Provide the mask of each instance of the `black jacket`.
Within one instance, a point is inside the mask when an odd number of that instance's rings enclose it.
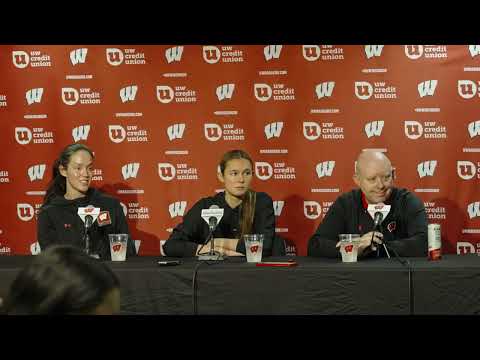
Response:
[[[399,256],[414,257],[427,256],[427,218],[423,203],[417,196],[405,189],[393,188],[391,196],[387,201],[391,206],[390,212],[381,224],[381,231],[388,246],[396,251]],[[338,241],[338,235],[342,233],[353,233],[362,235],[373,230],[373,220],[362,204],[360,188],[339,196],[329,209],[325,217],[308,243],[308,255],[313,256],[332,257],[330,258],[340,257],[340,252],[335,246]],[[380,256],[386,256],[384,249],[380,246]],[[376,256],[376,252],[365,256]]]
[[[214,238],[238,238],[240,230],[240,223],[241,205],[233,209],[229,206],[225,200],[225,193],[221,192],[212,197],[207,197],[200,200],[191,208],[183,218],[183,222],[177,225],[173,230],[169,238],[165,243],[163,248],[166,256],[184,257],[195,256],[198,245],[206,241],[209,234],[209,228],[207,223],[201,216],[201,210],[210,208],[210,206],[214,204],[224,209],[224,214],[213,234]],[[257,233],[264,234],[263,256],[271,256],[273,240],[275,233],[275,218],[272,199],[268,194],[261,192],[256,192],[256,204],[252,229],[252,233]],[[236,251],[245,254],[245,244],[239,240]]]
[[[45,250],[48,246],[56,244],[66,244],[85,249],[84,232],[84,224],[78,214],[78,208],[92,205],[95,207],[99,207],[101,211],[108,211],[110,215],[111,224],[102,226],[99,226],[97,221],[95,221],[89,231],[91,249],[93,253],[99,254],[102,259],[111,260],[108,234],[125,233],[129,233],[128,226],[120,202],[116,199],[101,192],[96,189],[90,188],[85,197],[80,198],[73,200],[68,200],[61,196],[56,196],[47,204],[42,206],[38,216],[37,235],[38,241],[42,250]],[[127,246],[127,256],[135,256],[136,253],[134,243],[129,235]]]

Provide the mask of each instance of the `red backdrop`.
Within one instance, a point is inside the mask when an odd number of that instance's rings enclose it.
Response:
[[[216,167],[222,154],[233,147],[247,150],[256,162],[253,188],[267,192],[274,198],[277,218],[277,232],[288,240],[288,252],[305,255],[308,240],[337,196],[354,187],[352,177],[356,155],[363,149],[383,149],[396,169],[396,185],[413,190],[425,203],[430,222],[441,223],[444,252],[455,253],[475,252],[479,243],[480,221],[480,113],[480,45],[447,46],[429,45],[281,45],[149,46],[113,44],[109,46],[0,46],[0,139],[3,151],[0,162],[1,215],[0,228],[0,254],[28,254],[36,252],[36,215],[52,170],[52,163],[64,146],[75,141],[87,143],[96,153],[94,185],[114,195],[122,202],[140,255],[157,255],[161,253],[161,243],[189,208],[201,197],[212,194],[221,188],[216,178]]]

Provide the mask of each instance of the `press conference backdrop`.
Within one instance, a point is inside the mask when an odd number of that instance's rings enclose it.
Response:
[[[475,252],[480,246],[480,45],[232,45],[113,45],[75,46],[0,46],[0,111],[2,155],[0,161],[0,254],[37,254],[36,218],[46,186],[51,176],[53,161],[64,146],[76,141],[88,144],[97,154],[92,185],[116,196],[121,202],[140,256],[162,254],[161,245],[194,202],[222,188],[215,175],[219,158],[228,149],[241,148],[249,152],[255,161],[253,188],[268,192],[274,200],[278,234],[287,240],[287,253],[305,255],[308,240],[337,196],[353,187],[354,161],[360,150],[369,149],[384,151],[396,168],[396,184],[411,189],[424,201],[430,223],[441,223],[444,253]]]

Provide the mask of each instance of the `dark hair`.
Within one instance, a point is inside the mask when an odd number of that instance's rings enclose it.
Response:
[[[66,245],[55,245],[35,256],[31,263],[20,272],[13,282],[5,302],[4,312],[8,314],[86,314],[90,313],[105,300],[107,294],[114,289],[119,289],[119,281],[113,272],[103,263],[83,253],[80,249]]]
[[[74,143],[65,147],[60,154],[58,158],[54,161],[52,173],[52,178],[48,185],[43,204],[46,205],[55,195],[59,196],[63,196],[66,192],[66,178],[62,176],[59,169],[60,165],[66,169],[70,161],[71,156],[78,151],[82,150],[87,151],[91,156],[94,160],[94,155],[92,150],[84,144],[78,143]]]
[[[252,190],[248,189],[243,198],[241,206],[241,211],[240,230],[239,239],[242,239],[244,234],[250,234],[252,229],[255,212],[256,200],[256,192]],[[222,158],[219,165],[222,174],[224,175],[225,169],[229,161],[235,159],[245,159],[249,161],[253,169],[254,164],[250,156],[245,151],[241,150],[232,150],[225,153]]]

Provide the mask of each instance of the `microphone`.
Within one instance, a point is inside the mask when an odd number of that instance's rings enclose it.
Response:
[[[369,204],[367,209],[370,215],[374,221],[374,226],[373,231],[377,230],[380,226],[383,221],[389,213],[391,209],[391,205],[388,205],[381,203],[377,204]],[[396,260],[400,262],[404,266],[408,267],[410,270],[410,262],[406,259],[402,259],[395,250],[393,247],[387,246],[386,242],[382,242],[382,245],[384,248],[388,258],[391,258],[390,253],[389,255],[388,249],[390,249],[394,255]],[[377,257],[379,254],[379,249],[377,246]],[[373,243],[373,234],[372,236],[372,245]],[[406,193],[401,196],[406,196]]]
[[[209,226],[211,231],[212,231],[217,227],[218,221],[217,223],[217,218],[213,216],[212,215],[209,219]]]
[[[213,203],[208,209],[202,209],[201,213],[201,217],[205,220],[209,227],[209,234],[204,244],[211,240],[210,244],[211,244],[209,253],[203,254],[199,254],[198,259],[201,260],[224,260],[223,256],[219,253],[215,252],[214,243],[214,238],[213,233],[216,228],[221,220],[224,213],[224,209]]]
[[[92,215],[86,215],[85,218],[85,228],[88,229],[92,226],[93,222],[93,218]]]
[[[100,208],[97,208],[92,205],[88,205],[87,207],[79,207],[77,213],[82,220],[85,229],[83,239],[85,243],[85,252],[90,256],[90,243],[89,230],[99,215],[100,213]]]
[[[377,211],[374,215],[374,229],[378,228],[381,223],[383,220],[383,215],[382,213]]]
[[[384,218],[386,218],[391,209],[391,205],[387,205],[383,203],[377,204],[369,204],[367,210],[371,217],[373,218],[374,224],[371,242],[372,248],[374,245],[373,241],[374,237],[374,232],[380,229],[380,226]],[[381,242],[384,248],[388,258],[390,258],[390,255],[386,246],[384,242]],[[377,246],[377,256],[379,256],[379,249]]]
[[[214,204],[209,207],[209,209],[202,209],[201,214],[202,217],[206,222],[209,226],[210,230],[210,232],[213,232],[218,225],[224,214],[224,209],[215,204]]]

